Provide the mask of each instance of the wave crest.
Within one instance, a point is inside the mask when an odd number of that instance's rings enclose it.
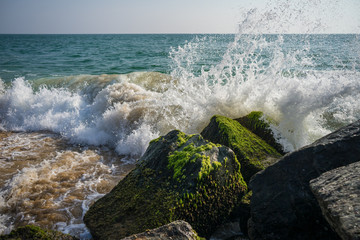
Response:
[[[106,144],[116,149],[118,153],[139,156],[144,152],[150,140],[173,129],[178,129],[190,134],[199,132],[205,127],[212,115],[219,114],[234,118],[242,117],[252,111],[262,111],[277,122],[272,128],[281,137],[280,141],[286,149],[290,151],[306,145],[336,129],[360,118],[360,93],[359,72],[357,67],[353,68],[347,66],[334,68],[322,67],[320,63],[328,58],[315,54],[310,42],[316,40],[321,50],[328,41],[334,41],[331,36],[292,35],[288,36],[274,35],[236,35],[233,41],[225,48],[225,52],[219,57],[219,51],[212,52],[213,46],[218,46],[216,37],[197,38],[177,48],[173,48],[170,54],[173,64],[171,74],[151,72],[136,72],[127,74],[94,76],[90,75],[69,76],[57,79],[42,79],[31,83],[21,78],[16,79],[9,88],[0,91],[1,123],[4,129],[29,131],[40,130],[48,130],[59,133],[76,143],[99,145]],[[205,58],[212,56],[217,53],[218,63],[210,66],[202,64]],[[329,61],[327,66],[335,66],[336,62]],[[303,45],[297,46],[300,39]],[[341,42],[341,37],[335,41]],[[354,37],[353,42],[359,41]]]

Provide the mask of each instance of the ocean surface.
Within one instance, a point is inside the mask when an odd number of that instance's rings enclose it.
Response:
[[[166,34],[138,35],[0,35],[0,233],[7,233],[17,226],[32,223],[75,235],[83,239],[91,237],[81,220],[90,204],[108,192],[129,172],[148,146],[149,141],[175,128],[189,134],[198,133],[208,124],[211,117],[218,113],[235,119],[254,111],[261,111],[274,120],[271,127],[285,151],[292,151],[300,148],[331,132],[360,118],[360,35],[351,34],[341,35],[264,35],[234,34],[224,35]]]

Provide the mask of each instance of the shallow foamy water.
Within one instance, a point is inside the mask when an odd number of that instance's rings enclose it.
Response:
[[[105,147],[94,147],[76,146],[69,144],[57,134],[46,132],[19,133],[11,132],[0,132],[0,167],[0,232],[5,233],[10,232],[12,228],[31,223],[35,223],[43,227],[54,229],[83,238],[90,237],[82,219],[90,204],[111,190],[134,166],[129,159],[120,157],[112,150]]]

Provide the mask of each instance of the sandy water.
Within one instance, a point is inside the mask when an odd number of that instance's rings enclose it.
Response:
[[[32,223],[52,229],[57,229],[84,238],[90,237],[83,223],[82,219],[90,204],[111,190],[134,166],[131,161],[114,153],[111,149],[104,147],[97,147],[77,146],[67,143],[60,135],[49,132],[0,132],[0,164],[1,168],[0,181],[0,196],[1,232],[6,233],[14,227]]]

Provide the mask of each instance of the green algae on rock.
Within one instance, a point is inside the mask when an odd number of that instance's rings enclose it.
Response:
[[[187,135],[179,131],[175,130],[151,142],[145,153],[140,159],[136,168],[131,172],[108,194],[94,203],[84,217],[84,221],[95,239],[110,239],[123,237],[167,224],[175,220],[186,220],[198,232],[200,236],[209,237],[216,226],[220,224],[228,218],[232,210],[240,201],[247,188],[240,172],[240,165],[233,151],[229,148],[211,143],[205,140],[199,135]]]
[[[19,227],[15,230],[14,230],[9,234],[0,236],[0,240],[30,240],[28,239],[37,240],[76,240],[77,238],[70,235],[61,233],[61,232],[45,229],[43,229],[37,226],[31,225],[27,225],[25,226]]]
[[[247,183],[254,174],[270,165],[282,156],[271,146],[259,137],[240,124],[239,122],[223,116],[216,115],[211,118],[210,124],[200,133],[207,140],[212,142],[230,147],[235,153],[241,164],[241,173]]]
[[[270,124],[275,122],[271,119],[269,117],[264,115],[263,112],[259,111],[254,111],[249,114],[243,117],[235,119],[234,120],[238,121],[240,124],[247,128],[261,138],[271,146],[276,149],[279,153],[283,154],[285,153],[283,147],[277,142],[273,133],[270,127]]]

